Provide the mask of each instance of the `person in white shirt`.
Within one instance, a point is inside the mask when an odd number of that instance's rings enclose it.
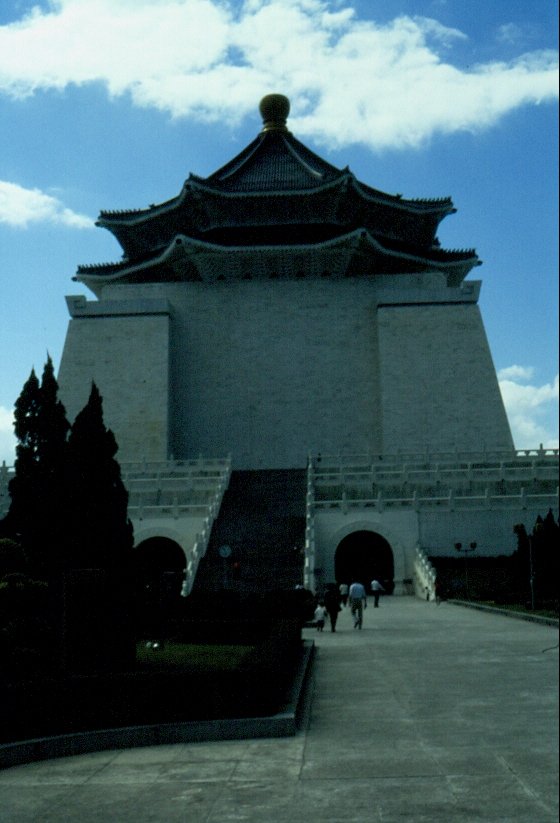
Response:
[[[379,600],[381,592],[385,590],[381,583],[377,579],[373,579],[371,583],[371,588],[374,598],[374,607],[379,607]]]
[[[361,629],[363,621],[363,609],[367,607],[366,593],[363,584],[359,582],[355,582],[350,585],[349,594],[349,599],[351,611],[354,621],[354,628]]]
[[[325,607],[323,602],[321,601],[317,606],[314,613],[314,618],[317,630],[318,631],[322,632],[325,624],[325,619],[327,615],[327,611]]]

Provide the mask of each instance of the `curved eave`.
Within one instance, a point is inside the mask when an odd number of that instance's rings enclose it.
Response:
[[[351,176],[353,185],[356,191],[364,200],[397,209],[407,211],[415,215],[424,215],[428,214],[441,215],[440,220],[446,215],[457,212],[450,197],[435,199],[408,199],[404,198],[400,195],[391,195],[380,191],[370,187],[360,181],[352,174]]]
[[[242,200],[256,197],[271,198],[283,198],[308,196],[336,189],[346,184],[348,177],[353,177],[346,172],[341,172],[338,178],[331,179],[312,188],[296,188],[277,190],[230,191],[209,184],[207,179],[191,174],[185,183],[179,195],[159,205],[153,205],[146,209],[110,212],[102,211],[96,221],[95,225],[107,229],[115,234],[120,226],[127,227],[141,225],[157,217],[179,209],[183,206],[188,198],[198,193],[217,196],[229,201]]]
[[[404,241],[408,238],[422,246],[428,247],[433,241],[440,221],[454,209],[450,200],[414,202],[376,194],[359,183],[351,172],[343,171],[337,179],[330,180],[313,189],[295,189],[278,191],[248,192],[223,192],[191,176],[178,197],[150,210],[97,221],[97,225],[107,228],[122,246],[125,256],[136,257],[168,242],[170,231],[172,237],[180,232],[199,236],[210,230],[250,226],[257,228],[275,224],[308,224],[328,222],[349,230],[363,226],[375,234]]]
[[[387,249],[366,231],[361,229],[321,243],[295,246],[251,246],[227,247],[179,235],[158,255],[148,260],[132,264],[126,261],[116,264],[79,267],[75,280],[82,282],[96,293],[106,285],[117,281],[142,282],[143,275],[163,269],[173,273],[170,280],[200,280],[208,282],[218,279],[243,279],[255,260],[259,261],[258,269],[266,276],[298,277],[301,269],[302,276],[315,276],[326,268],[334,269],[335,276],[348,276],[354,258],[356,273],[373,274],[385,271],[398,273],[399,268],[408,271],[439,271],[445,274],[449,286],[459,285],[472,268],[481,263],[473,251],[455,252],[439,251],[432,259]],[[155,280],[167,279],[156,275]]]
[[[359,181],[352,172],[346,169],[339,172],[337,176],[318,184],[312,188],[259,189],[238,191],[224,189],[209,182],[210,178],[201,178],[191,173],[179,194],[175,197],[158,205],[152,205],[146,209],[119,211],[101,211],[95,225],[112,231],[119,226],[139,225],[159,216],[181,208],[189,196],[198,192],[220,197],[232,201],[257,197],[272,198],[306,197],[351,186],[358,195],[366,201],[416,215],[437,214],[443,217],[456,211],[450,198],[432,199],[405,199],[398,195],[391,195],[374,189]]]

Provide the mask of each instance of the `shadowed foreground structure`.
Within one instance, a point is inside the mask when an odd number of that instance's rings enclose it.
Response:
[[[439,606],[411,598],[386,598],[378,610],[366,609],[363,631],[353,631],[348,610],[342,612],[336,634],[305,631],[318,644],[309,727],[290,738],[183,744],[102,752],[14,767],[0,773],[3,816],[13,823],[114,820],[142,822],[152,820],[222,823],[228,820],[247,821],[375,823],[408,820],[418,823],[555,823],[558,818],[558,636],[555,628],[445,604]]]

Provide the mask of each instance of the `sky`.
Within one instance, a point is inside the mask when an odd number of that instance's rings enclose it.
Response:
[[[49,353],[58,369],[69,319],[64,295],[94,295],[72,280],[78,264],[119,261],[122,251],[110,233],[93,225],[100,210],[144,208],[176,196],[190,172],[206,177],[244,148],[261,130],[258,102],[267,93],[280,92],[291,98],[290,131],[337,168],[349,167],[367,185],[408,198],[452,197],[458,212],[444,220],[437,234],[444,249],[475,248],[483,264],[468,276],[483,282],[479,303],[516,448],[558,447],[558,14],[553,0],[338,0],[41,0],[3,0],[0,4],[0,463],[14,460],[13,406],[32,368],[40,375]]]

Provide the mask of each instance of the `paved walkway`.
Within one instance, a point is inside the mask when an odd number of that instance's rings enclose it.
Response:
[[[0,773],[0,819],[9,823],[93,823],[163,822],[218,823],[245,821],[252,823],[438,823],[555,823],[558,819],[558,733],[557,729],[558,631],[553,628],[445,604],[438,606],[411,598],[386,598],[376,610],[369,603],[362,631],[353,630],[347,609],[341,613],[337,633],[305,631],[317,644],[314,691],[309,728],[291,738],[184,744],[103,752],[12,767]]]

